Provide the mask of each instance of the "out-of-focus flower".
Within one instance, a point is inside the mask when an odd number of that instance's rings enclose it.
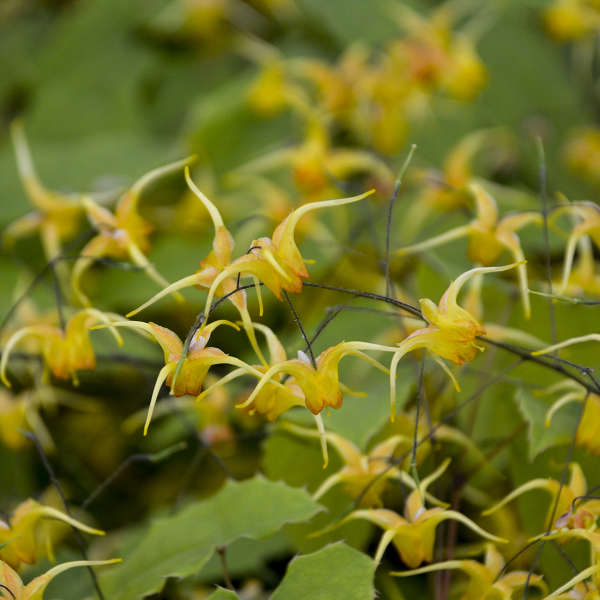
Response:
[[[363,509],[354,511],[323,532],[327,531],[351,520],[360,519],[367,520],[379,526],[385,531],[377,548],[374,562],[379,563],[388,545],[393,543],[404,563],[409,567],[414,568],[424,562],[432,562],[433,556],[436,526],[447,520],[454,520],[462,523],[479,535],[496,543],[502,543],[506,541],[483,530],[475,523],[460,512],[439,507],[429,509],[425,508],[424,501],[428,486],[442,475],[450,461],[445,461],[436,471],[421,480],[419,484],[413,481],[413,490],[409,495],[405,504],[404,517],[389,509]]]
[[[565,159],[568,165],[574,172],[579,174],[589,181],[596,184],[600,183],[600,128],[588,127],[574,132],[567,141],[564,153]]]
[[[393,174],[384,162],[374,154],[360,149],[345,147],[333,147],[326,128],[320,117],[311,115],[308,119],[304,140],[298,145],[276,150],[238,168],[233,175],[261,174],[285,167],[289,167],[295,184],[305,197],[312,203],[336,192],[335,180],[344,180],[353,175],[366,174],[373,176],[377,181],[389,186],[394,179]]]
[[[389,467],[389,462],[399,444],[411,444],[410,438],[403,435],[394,435],[373,447],[369,452],[362,454],[357,446],[349,440],[336,433],[330,432],[326,434],[326,441],[333,446],[345,465],[336,473],[327,478],[319,487],[313,495],[314,499],[319,499],[335,486],[341,483],[352,498],[357,498],[366,490],[361,499],[361,505],[378,507],[382,506],[381,496],[387,485],[389,479],[403,479],[405,473],[398,467]],[[283,423],[282,428],[296,435],[307,437],[319,437],[317,432],[289,423]]]
[[[103,531],[88,526],[78,521],[56,509],[49,506],[44,506],[32,499],[28,499],[20,504],[12,513],[9,523],[0,520],[0,559],[17,570],[22,563],[31,564],[35,562],[39,548],[46,548],[49,557],[52,557],[52,544],[51,529],[39,527],[43,519],[56,519],[87,533],[97,535],[104,535]]]
[[[537,478],[529,481],[516,488],[495,505],[484,511],[482,515],[488,515],[493,513],[521,495],[532,490],[541,489],[549,492],[552,500],[548,509],[547,520],[548,522],[553,514],[557,515],[556,522],[551,525],[560,528],[573,521],[589,521],[589,515],[593,515],[593,522],[600,513],[600,500],[593,499],[584,501],[575,505],[575,500],[586,495],[587,489],[587,484],[582,470],[578,463],[569,464],[570,472],[570,481],[565,485],[551,478]]]
[[[81,252],[81,256],[73,268],[72,283],[77,299],[85,306],[90,306],[90,301],[81,290],[80,280],[84,272],[94,263],[94,259],[105,257],[121,260],[130,260],[145,271],[151,278],[161,286],[168,286],[168,283],[148,260],[146,256],[150,249],[149,236],[153,229],[152,225],[140,216],[138,212],[139,197],[145,188],[161,177],[186,166],[194,157],[188,158],[160,167],[147,173],[135,182],[132,187],[123,194],[116,207],[114,214],[89,198],[84,198],[83,201],[89,220],[98,232],[86,245]]]
[[[564,42],[583,38],[600,28],[600,5],[593,0],[554,0],[544,11],[542,16],[545,27],[550,34],[559,41]]]
[[[526,317],[530,315],[529,291],[524,256],[519,239],[516,232],[528,225],[534,223],[541,223],[541,215],[536,212],[529,212],[517,213],[499,218],[497,206],[492,196],[487,193],[479,184],[471,184],[470,189],[475,198],[477,216],[469,224],[455,228],[430,239],[398,250],[396,254],[403,255],[423,251],[466,236],[469,240],[468,253],[469,259],[476,263],[489,266],[495,263],[500,257],[504,251],[508,251],[518,264],[519,282],[524,310]]]
[[[596,273],[596,264],[594,259],[592,246],[589,237],[585,236],[579,240],[578,247],[578,258],[573,269],[569,273],[566,285],[561,292],[570,297],[578,297],[586,294],[598,297],[600,296],[600,273]],[[563,282],[558,282],[557,288],[561,286]]]
[[[559,397],[553,403],[546,413],[545,425],[549,428],[555,413],[568,404],[574,402],[584,402],[585,406],[575,438],[575,443],[585,447],[594,454],[600,454],[600,395],[589,393],[578,383],[572,380],[563,380],[543,391],[545,395],[560,393]]]
[[[563,205],[557,208],[552,216],[552,221],[558,216],[565,213],[574,215],[579,220],[573,228],[569,236],[566,249],[561,283],[557,293],[563,295],[568,285],[571,272],[576,248],[578,243],[584,236],[588,236],[599,249],[600,247],[600,208],[597,204],[590,202],[579,202]]]
[[[39,347],[45,362],[54,376],[60,379],[66,379],[71,378],[74,384],[78,383],[77,370],[94,370],[96,363],[94,351],[89,336],[89,330],[94,323],[101,321],[107,324],[118,344],[122,345],[121,337],[115,329],[111,326],[109,317],[96,309],[86,308],[73,315],[68,321],[64,330],[62,328],[45,324],[27,326],[16,331],[6,343],[4,349],[0,363],[0,378],[6,386],[10,387],[10,383],[6,375],[6,368],[10,354],[17,343],[24,338],[32,336],[39,340]]]
[[[39,231],[46,258],[51,261],[60,253],[62,241],[73,236],[77,231],[83,215],[82,195],[68,195],[49,190],[40,182],[35,170],[21,121],[17,120],[11,124],[11,133],[15,149],[19,174],[28,197],[35,210],[16,220],[4,230],[4,240],[10,241],[35,231]]]

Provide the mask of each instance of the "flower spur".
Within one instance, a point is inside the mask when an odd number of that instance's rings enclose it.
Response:
[[[541,215],[536,212],[528,212],[509,214],[499,219],[498,210],[495,201],[479,184],[471,184],[470,189],[476,202],[476,216],[469,224],[455,228],[428,240],[397,250],[397,255],[401,256],[423,251],[465,237],[469,239],[468,253],[469,259],[484,266],[490,266],[498,260],[504,251],[508,251],[518,265],[518,271],[519,283],[525,316],[530,316],[530,306],[527,275],[523,252],[516,232],[529,224],[541,222]]]
[[[149,261],[146,256],[150,249],[149,236],[153,229],[152,225],[140,216],[138,212],[139,197],[146,187],[165,175],[182,168],[195,158],[193,156],[152,170],[141,177],[124,193],[118,202],[114,214],[105,208],[100,206],[89,197],[83,199],[83,204],[91,223],[98,232],[84,247],[74,267],[72,275],[72,287],[77,298],[84,306],[90,306],[90,301],[81,289],[80,280],[97,258],[108,257],[120,260],[128,259],[141,268],[158,284],[163,287],[170,285]]]

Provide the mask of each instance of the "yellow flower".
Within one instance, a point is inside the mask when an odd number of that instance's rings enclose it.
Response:
[[[478,336],[485,334],[485,330],[475,317],[457,304],[457,297],[463,285],[470,279],[479,274],[505,271],[518,266],[523,263],[514,263],[500,267],[478,267],[465,272],[450,284],[437,306],[430,299],[420,299],[419,301],[424,319],[430,324],[426,327],[415,331],[398,344],[398,348],[393,356],[390,368],[390,400],[392,421],[395,415],[395,400],[396,374],[399,361],[406,353],[423,347],[433,353],[433,357],[451,378],[457,390],[461,389],[442,359],[446,359],[458,365],[471,361],[485,348],[476,342]]]
[[[515,232],[532,223],[541,223],[541,214],[534,212],[529,212],[510,214],[499,219],[498,210],[494,199],[479,184],[471,184],[470,189],[475,199],[477,216],[469,224],[455,228],[425,241],[398,250],[397,255],[404,255],[423,251],[466,236],[469,240],[468,256],[471,261],[487,266],[494,264],[500,257],[504,251],[508,251],[518,264],[518,270],[519,282],[525,315],[529,318],[530,312],[529,291],[524,256],[519,239]]]
[[[414,568],[424,562],[430,562],[433,558],[436,526],[447,520],[455,520],[462,523],[476,533],[489,540],[498,543],[504,543],[505,541],[483,530],[475,523],[459,512],[438,507],[426,509],[423,502],[428,486],[443,474],[449,463],[448,459],[435,471],[418,484],[412,482],[413,490],[408,497],[405,506],[404,517],[389,509],[362,509],[354,511],[323,532],[328,531],[348,521],[358,519],[368,520],[385,530],[376,551],[375,562],[379,563],[388,545],[393,543],[404,563],[409,567]]]
[[[600,7],[594,6],[591,2],[584,0],[555,0],[552,4],[543,11],[543,21],[545,26],[549,33],[559,41],[568,41],[581,38],[591,33],[600,27]]]
[[[304,140],[298,145],[274,151],[259,158],[239,168],[233,173],[235,176],[264,173],[286,166],[290,167],[295,184],[309,201],[319,200],[336,189],[331,180],[343,180],[352,175],[367,173],[384,183],[390,184],[394,179],[393,174],[384,162],[372,153],[352,148],[333,148],[328,133],[320,117],[310,115]]]
[[[215,284],[215,280],[225,272],[231,265],[234,242],[233,238],[225,226],[221,215],[218,209],[194,183],[189,175],[189,168],[185,168],[186,181],[190,189],[202,203],[208,211],[214,226],[215,233],[213,243],[213,249],[205,259],[200,262],[201,270],[168,286],[136,309],[128,313],[127,317],[133,316],[167,295],[182,289],[193,286],[210,289],[221,295],[226,295],[236,289],[237,285],[235,274],[223,277]],[[238,311],[242,319],[244,329],[254,350],[262,363],[266,363],[256,339],[247,306],[247,297],[245,289],[230,296],[230,300]],[[262,315],[262,300],[260,294],[260,287],[256,285],[261,313]]]
[[[336,64],[330,65],[320,59],[297,59],[291,61],[291,69],[312,83],[316,88],[319,102],[326,114],[330,114],[343,119],[352,119],[351,111],[361,99],[364,93],[364,81],[368,79],[370,70],[369,59],[369,51],[364,44],[358,43],[350,46],[343,52]]]
[[[595,127],[585,127],[571,134],[566,144],[564,154],[567,164],[574,172],[579,174],[589,181],[596,184],[600,183],[600,129]]]
[[[25,394],[15,397],[4,389],[0,389],[0,439],[5,446],[13,450],[19,450],[28,445],[28,439],[20,433],[18,429],[27,429],[27,398]]]
[[[319,499],[335,486],[341,484],[349,495],[354,499],[361,497],[361,505],[376,507],[382,506],[381,496],[391,479],[399,480],[410,487],[414,487],[414,481],[404,471],[405,466],[398,462],[396,467],[390,462],[401,445],[408,460],[413,438],[414,420],[405,415],[408,422],[406,434],[397,432],[376,445],[368,453],[362,454],[356,445],[339,434],[329,432],[325,434],[326,441],[334,447],[344,464],[342,468],[324,481],[313,495],[314,499]],[[437,442],[449,442],[458,445],[475,460],[475,464],[481,465],[485,460],[477,448],[468,437],[456,430],[447,426],[438,424],[435,429]],[[297,435],[308,437],[320,437],[317,432],[284,421],[281,427]],[[417,463],[431,450],[431,446],[421,445],[417,457]],[[426,492],[425,496],[427,500],[439,505],[443,504]]]
[[[83,214],[83,206],[79,195],[71,196],[48,190],[39,180],[35,170],[21,121],[17,120],[11,124],[11,133],[15,149],[19,174],[28,197],[35,210],[18,219],[6,228],[4,232],[5,239],[10,241],[35,231],[39,231],[46,258],[50,261],[60,253],[62,240],[71,237],[76,233]]]
[[[378,507],[382,505],[381,495],[387,485],[389,479],[397,479],[404,480],[405,473],[398,467],[389,468],[389,461],[398,445],[404,444],[410,447],[411,441],[410,437],[403,435],[393,435],[375,446],[367,454],[362,454],[356,445],[337,433],[328,432],[325,437],[328,443],[334,447],[344,463],[341,470],[327,478],[312,496],[316,501],[323,496],[336,485],[341,484],[352,498],[358,498],[366,488],[367,492],[361,497],[361,505]],[[289,423],[283,423],[282,428],[300,436],[311,437],[319,437],[317,432]]]
[[[45,589],[52,579],[63,572],[72,568],[84,566],[100,566],[118,563],[122,559],[109,559],[111,560],[89,561],[85,560],[68,562],[55,566],[42,575],[35,578],[26,585],[24,585],[19,575],[6,562],[0,561],[0,597],[3,600],[43,600]]]
[[[32,499],[28,499],[17,506],[12,515],[8,524],[0,519],[0,559],[17,570],[22,563],[31,564],[35,562],[38,548],[46,548],[49,557],[52,557],[52,540],[46,529],[40,530],[39,526],[43,519],[56,519],[87,533],[97,535],[104,535],[103,531],[89,527],[56,509],[49,506],[44,506]]]
[[[583,386],[572,380],[564,380],[544,390],[546,394],[561,392],[560,396],[551,406],[547,412],[545,423],[546,427],[550,427],[553,416],[559,410],[571,402],[585,402],[585,408],[576,434],[575,443],[585,447],[593,454],[600,454],[600,396],[596,394],[588,393]]]
[[[465,36],[456,36],[449,51],[449,63],[448,68],[444,69],[441,78],[441,86],[451,97],[463,102],[471,101],[476,97],[485,85],[488,78],[485,66],[476,51],[472,40]]]
[[[147,323],[139,321],[123,321],[111,322],[112,327],[125,327],[148,334],[160,345],[163,351],[165,365],[158,374],[153,391],[144,428],[144,436],[147,433],[159,392],[164,382],[171,390],[171,394],[175,396],[182,396],[188,394],[194,396],[200,395],[204,381],[210,368],[218,364],[234,365],[255,376],[260,378],[262,374],[239,359],[228,355],[217,348],[207,346],[211,334],[219,325],[226,324],[238,329],[237,325],[225,320],[214,321],[204,328],[201,335],[198,331],[191,342],[189,352],[184,359],[174,386],[173,379],[183,352],[183,343],[177,334],[167,328],[163,327],[151,322]]]
[[[553,219],[564,213],[570,213],[577,217],[579,221],[573,228],[567,242],[561,283],[557,293],[563,295],[568,285],[573,263],[576,248],[579,241],[586,236],[589,236],[595,245],[600,249],[600,208],[595,203],[589,202],[580,202],[561,206],[554,210]]]
[[[480,92],[487,79],[486,69],[476,52],[473,39],[463,34],[457,33],[451,29],[460,16],[447,4],[443,4],[426,18],[407,6],[403,4],[397,6],[395,15],[399,24],[407,34],[406,40],[402,40],[407,58],[407,66],[412,81],[426,91],[438,89],[444,90],[452,97],[461,101],[471,100]]]
[[[488,544],[484,564],[473,560],[450,560],[411,570],[399,572],[391,572],[390,574],[395,576],[404,577],[444,570],[461,570],[470,578],[459,600],[512,600],[514,591],[524,586],[529,581],[530,586],[537,586],[544,593],[547,589],[540,575],[531,575],[526,571],[515,571],[499,576],[504,566],[504,560],[493,544]]]
[[[325,407],[340,408],[342,404],[342,385],[339,380],[338,366],[341,359],[346,356],[351,355],[359,357],[387,373],[388,371],[385,367],[360,351],[364,349],[379,350],[384,348],[389,351],[393,349],[363,342],[342,342],[323,351],[315,360],[315,366],[304,352],[298,351],[298,358],[286,360],[275,364],[264,373],[250,396],[240,407],[247,406],[251,404],[264,386],[273,379],[276,374],[285,373],[292,376],[294,383],[302,390],[306,407],[317,416]]]
[[[231,255],[233,248],[233,241],[223,222],[217,209],[194,185],[188,177],[188,183],[209,210],[215,226],[215,240],[213,244],[213,251],[203,263],[203,269],[170,285],[145,303],[127,315],[132,316],[172,291],[196,285],[209,288],[204,314],[208,315],[209,309],[216,294],[226,295],[237,287],[237,276],[251,276],[255,283],[261,282],[279,298],[282,290],[298,293],[302,287],[302,278],[308,278],[305,262],[295,242],[295,230],[299,220],[305,215],[317,209],[336,206],[359,201],[370,195],[374,190],[352,197],[304,204],[292,212],[276,227],[272,238],[264,237],[253,241],[248,253],[231,262]],[[231,295],[232,301],[239,311],[247,334],[261,361],[266,364],[258,346],[245,302],[245,296],[238,297],[242,292]]]
[[[389,372],[384,366],[365,354],[360,350],[368,350],[394,352],[396,348],[361,342],[342,342],[323,351],[315,360],[315,366],[305,352],[299,351],[296,359],[287,359],[285,352],[274,334],[263,326],[253,324],[255,328],[260,328],[267,337],[271,351],[272,365],[267,369],[260,367],[253,368],[252,375],[259,373],[259,381],[247,399],[236,406],[240,408],[249,408],[254,412],[266,415],[269,420],[273,420],[293,406],[306,406],[314,416],[318,428],[325,467],[328,462],[326,435],[320,413],[325,408],[341,408],[343,398],[342,390],[352,393],[339,379],[338,366],[342,358],[349,355],[361,358],[384,372]],[[223,378],[215,385],[221,385],[250,371],[245,366]],[[285,383],[279,383],[283,374],[290,376]],[[208,393],[216,386],[212,386],[203,393]]]
[[[554,527],[562,528],[572,521],[579,522],[587,519],[587,515],[594,515],[594,524],[596,515],[600,514],[600,500],[589,500],[579,503],[575,509],[574,501],[578,498],[587,494],[587,484],[582,469],[576,462],[569,465],[570,471],[570,479],[567,485],[561,486],[560,482],[550,478],[537,478],[529,481],[516,488],[500,501],[482,513],[484,515],[490,515],[524,493],[532,490],[543,489],[551,494],[551,501],[547,515],[548,522],[554,513],[557,518]],[[553,508],[556,502],[556,509]]]
[[[89,307],[78,312],[69,319],[64,330],[58,327],[45,324],[27,326],[15,332],[6,343],[0,363],[0,378],[6,386],[10,388],[10,383],[6,376],[6,368],[10,354],[15,345],[20,342],[23,338],[33,336],[39,340],[40,348],[43,358],[52,373],[56,378],[63,379],[71,378],[74,384],[78,385],[77,370],[93,370],[96,364],[94,351],[89,336],[89,329],[93,323],[101,321],[110,325],[109,318],[98,310]],[[117,331],[108,327],[120,346],[122,341]]]
[[[594,259],[592,246],[589,236],[583,236],[578,243],[578,260],[574,267],[570,272],[565,286],[562,293],[568,296],[580,296],[587,294],[594,296],[600,296],[600,274],[596,273],[596,264]],[[562,282],[559,282],[555,289],[561,288]]]
[[[83,202],[89,219],[98,232],[81,251],[81,257],[74,266],[72,277],[72,286],[79,301],[87,307],[91,303],[80,288],[80,280],[83,274],[93,263],[95,258],[108,257],[120,260],[130,260],[136,265],[144,269],[147,274],[161,286],[167,286],[168,282],[162,277],[146,257],[150,249],[149,236],[153,229],[152,225],[140,216],[138,212],[139,197],[146,187],[164,175],[180,169],[195,158],[194,156],[160,167],[145,174],[128,189],[119,200],[114,214],[99,205],[89,198],[85,198]]]

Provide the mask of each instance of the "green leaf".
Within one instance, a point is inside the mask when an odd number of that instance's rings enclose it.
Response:
[[[328,600],[332,598],[343,598],[347,600],[366,600],[375,596],[373,581],[376,564],[364,554],[342,543],[336,543],[311,554],[295,558],[290,563],[283,581],[273,594],[272,600],[302,600],[306,598],[313,600]]]
[[[546,400],[535,396],[529,391],[525,389],[518,389],[515,395],[515,401],[523,417],[528,424],[529,459],[533,460],[538,454],[552,447],[569,443],[572,437],[576,427],[581,406],[574,404],[569,404],[556,413],[552,420],[551,426],[546,427],[545,423],[546,415],[550,405]]]
[[[305,490],[292,488],[281,482],[272,482],[258,476],[242,482],[230,481],[212,498],[192,504],[174,516],[155,521],[129,555],[123,556],[124,562],[105,574],[101,582],[106,595],[113,600],[132,600],[160,590],[168,576],[185,577],[199,570],[208,560],[216,547],[226,545],[241,537],[260,538],[270,535],[281,528],[285,523],[303,521],[312,517],[320,508]]]

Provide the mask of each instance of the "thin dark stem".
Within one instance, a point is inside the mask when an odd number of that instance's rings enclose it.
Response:
[[[317,369],[316,361],[312,347],[311,342],[308,337],[300,319],[287,292],[283,291],[283,295],[292,313],[295,322],[306,345],[312,365],[315,370]]]
[[[131,465],[138,463],[145,463],[156,464],[166,459],[176,452],[180,451],[187,447],[186,442],[180,442],[162,451],[152,454],[135,454],[130,456],[117,467],[84,501],[80,508],[85,509],[91,504]]]
[[[39,271],[23,293],[12,305],[8,312],[4,316],[0,322],[0,331],[2,331],[19,306],[32,292],[44,278],[48,271],[53,270],[55,266],[60,262],[75,261],[81,257],[80,255],[66,256],[61,256],[56,257],[50,261]],[[97,263],[125,270],[138,271],[143,270],[143,267],[120,261],[116,261],[105,257],[89,257],[89,259]]]
[[[16,600],[16,596],[14,594],[6,585],[2,584],[0,584],[0,589],[3,589],[7,591],[11,596],[14,600]]]
[[[418,483],[417,464],[418,431],[419,427],[420,416],[422,401],[424,378],[425,354],[423,354],[420,364],[418,379],[418,387],[416,399],[416,409],[415,422],[413,434],[413,439],[411,451],[411,460],[410,458],[411,469],[416,482]]]
[[[539,172],[540,192],[542,207],[545,263],[546,277],[549,293],[553,293],[549,236],[548,219],[547,179],[547,171],[546,166],[545,153],[542,140],[538,137],[536,141],[539,159]],[[556,344],[557,338],[555,311],[553,299],[548,297],[548,306],[550,321],[552,344]]]
[[[22,434],[28,439],[33,442],[42,461],[44,467],[47,472],[51,482],[58,494],[62,503],[66,514],[70,517],[72,517],[66,498],[52,466],[36,435],[32,432],[28,431],[20,430]],[[84,539],[78,529],[73,526],[71,526],[78,544],[82,556],[84,560],[88,560]],[[88,565],[87,568],[98,597],[101,600],[105,600],[96,575],[92,567]]]
[[[555,371],[577,382],[588,391],[596,394],[600,394],[600,388],[597,384],[591,385],[580,377],[570,372],[559,364],[554,364],[539,356],[532,356],[529,350],[510,344],[487,338],[483,336],[478,336],[478,339],[491,345],[496,346],[514,354],[526,361],[533,362],[540,365]],[[581,370],[587,372],[584,366]]]
[[[416,317],[424,320],[421,311],[417,308],[411,305],[395,299],[379,294],[344,288],[333,286],[307,281],[303,282],[303,286],[350,294],[359,297],[385,302],[402,309]]]
[[[507,373],[521,365],[523,360],[519,359],[505,368],[484,384],[468,398],[458,405],[441,419],[439,423],[432,427],[428,433],[418,440],[417,446],[421,445],[434,437],[438,429],[453,418],[459,412],[470,403],[475,400],[489,387],[502,379]],[[413,448],[396,458],[392,457],[388,459],[389,465],[382,471],[373,477],[366,485],[353,503],[353,507],[358,506],[368,491],[374,485],[392,469],[400,465],[410,456]]]
[[[563,470],[562,470],[559,488],[554,501],[549,521],[546,529],[545,536],[549,535],[552,529],[556,519],[556,515],[562,491],[566,483],[568,472],[575,446],[577,434],[585,409],[587,402],[589,398],[590,392],[588,391],[580,411],[572,436]],[[530,581],[542,551],[547,541],[546,539],[542,538],[540,546],[533,560],[526,579],[523,591],[523,600],[527,600],[528,594],[530,587]]]
[[[224,578],[227,588],[236,593],[235,587],[234,587],[228,570],[226,558],[226,547],[218,547],[217,552],[220,558],[223,571]]]
[[[56,270],[56,266],[54,264],[52,267],[53,285],[56,306],[59,319],[60,328],[65,332],[66,322],[65,317],[63,309],[63,299],[61,287],[58,275]]]
[[[413,144],[404,162],[394,186],[393,192],[389,200],[386,223],[386,242],[385,253],[384,272],[386,283],[386,296],[390,297],[392,288],[391,284],[390,273],[391,237],[391,232],[393,216],[393,208],[402,185],[403,179],[416,148],[416,144]]]

